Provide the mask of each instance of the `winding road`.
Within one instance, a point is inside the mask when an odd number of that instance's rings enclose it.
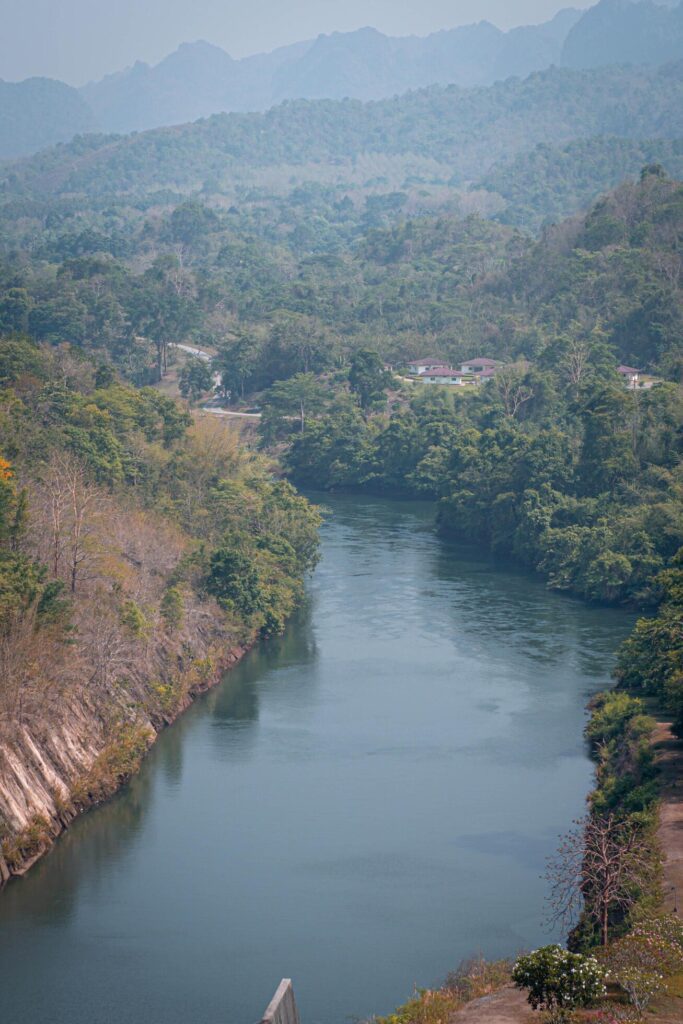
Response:
[[[262,415],[261,413],[240,412],[226,409],[220,405],[218,399],[214,399],[201,407],[201,411],[212,415],[229,418],[260,420]],[[175,348],[187,354],[206,362],[211,363],[214,358],[212,354],[198,348],[183,344],[177,343],[170,343],[169,347]],[[219,382],[219,377],[217,373],[213,378],[216,386]]]

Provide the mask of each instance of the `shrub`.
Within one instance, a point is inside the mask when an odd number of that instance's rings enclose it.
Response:
[[[653,998],[667,991],[667,976],[683,969],[683,930],[677,922],[668,918],[661,918],[639,924],[626,936],[608,948],[604,956],[609,978],[616,981],[627,994],[631,1003],[639,1013],[643,1013]]]
[[[184,605],[182,593],[179,588],[175,586],[171,586],[165,592],[162,599],[160,607],[161,615],[168,630],[173,631],[177,629],[182,625],[184,614]]]
[[[263,601],[262,589],[257,568],[250,558],[239,552],[221,548],[212,554],[210,562],[210,570],[207,582],[207,589],[223,607],[229,609],[233,607],[242,614],[248,617],[261,610]]]
[[[558,945],[550,945],[518,958],[513,968],[512,977],[517,987],[529,989],[528,1000],[533,1009],[545,1009],[551,1011],[586,1006],[605,995],[605,970],[594,957],[569,952]]]

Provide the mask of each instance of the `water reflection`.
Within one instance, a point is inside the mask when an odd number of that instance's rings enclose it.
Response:
[[[0,895],[0,956],[2,952],[2,942],[12,922],[24,924],[28,921],[57,930],[70,921],[77,909],[78,893],[85,879],[94,892],[101,892],[113,860],[121,862],[141,834],[145,814],[149,804],[151,785],[150,773],[146,771],[134,778],[123,793],[111,800],[102,813],[94,812],[76,821],[70,830],[65,833],[46,858],[39,862],[26,878],[13,880]]]

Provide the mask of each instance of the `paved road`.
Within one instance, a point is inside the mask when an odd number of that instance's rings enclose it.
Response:
[[[257,420],[261,420],[261,413],[251,413],[234,411],[223,408],[222,406],[210,403],[202,407],[203,412],[213,415],[230,418],[240,418]],[[175,348],[203,361],[210,362],[213,360],[213,356],[209,353],[198,348],[178,343],[171,343],[170,347]],[[217,373],[214,377],[214,384],[217,385],[221,382]]]

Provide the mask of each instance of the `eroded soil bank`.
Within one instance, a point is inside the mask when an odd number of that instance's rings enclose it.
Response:
[[[14,876],[24,875],[51,847],[59,835],[80,814],[110,797],[137,771],[144,756],[161,731],[176,720],[198,696],[219,682],[225,671],[235,666],[253,645],[255,637],[238,642],[224,633],[224,620],[207,606],[197,612],[191,625],[172,641],[151,642],[140,670],[105,691],[85,685],[46,698],[42,715],[33,713],[0,740],[0,888]]]

